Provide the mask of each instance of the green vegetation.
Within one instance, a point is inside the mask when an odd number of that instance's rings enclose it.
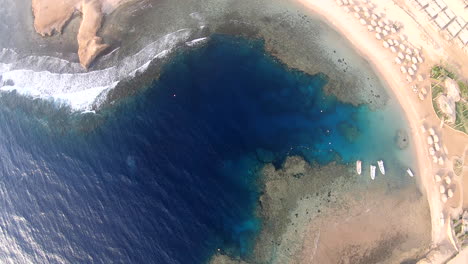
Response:
[[[453,162],[453,169],[455,174],[459,176],[461,175],[463,166],[463,161],[459,158],[455,158]]]
[[[433,105],[435,111],[439,118],[443,119],[444,115],[439,108],[436,101],[438,96],[444,92],[444,88],[442,84],[447,77],[457,81],[460,89],[460,94],[461,100],[456,103],[456,117],[455,124],[449,124],[454,128],[468,134],[468,84],[461,80],[459,80],[455,73],[446,67],[439,65],[434,65],[431,70],[430,75],[433,80],[431,85]]]

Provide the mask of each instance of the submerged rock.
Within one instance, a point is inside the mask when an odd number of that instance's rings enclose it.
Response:
[[[409,144],[409,137],[407,131],[403,130],[397,130],[395,138],[396,143],[399,148],[402,149],[402,150],[407,148]]]

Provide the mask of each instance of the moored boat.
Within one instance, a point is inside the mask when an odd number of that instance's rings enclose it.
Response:
[[[385,175],[385,171],[384,164],[382,160],[380,160],[376,163],[378,163],[378,165],[380,172],[384,175]]]
[[[372,165],[370,165],[370,175],[372,180],[376,179],[375,178],[376,166]]]
[[[414,175],[411,169],[409,168],[408,167],[407,172],[410,177],[413,177]]]
[[[362,164],[361,160],[357,160],[356,163],[356,170],[359,176],[360,174],[361,176],[362,170]]]

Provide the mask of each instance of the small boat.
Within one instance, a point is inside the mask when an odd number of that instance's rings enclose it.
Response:
[[[356,170],[359,176],[360,174],[361,176],[362,170],[362,164],[361,160],[357,160],[356,163]]]
[[[409,167],[407,170],[407,174],[408,173],[410,177],[413,177],[414,175],[411,169]]]
[[[372,180],[376,179],[375,178],[376,166],[372,165],[370,165],[370,175]]]
[[[379,168],[380,172],[384,175],[385,175],[385,171],[384,164],[382,160],[378,160],[380,161],[377,161]]]

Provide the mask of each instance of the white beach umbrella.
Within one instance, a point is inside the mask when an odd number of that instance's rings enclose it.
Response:
[[[376,25],[375,30],[377,33],[381,33],[382,31],[380,27],[378,25],[377,27]]]
[[[413,55],[413,53],[411,49],[411,48],[408,47],[406,50],[406,53],[410,55]]]
[[[420,56],[418,56],[417,59],[419,63],[423,63],[423,58]]]
[[[434,143],[434,147],[435,151],[438,151],[436,152],[440,151],[440,147],[438,143]]]
[[[400,53],[399,51],[398,56],[401,60],[404,60],[405,57],[403,53],[401,51]]]
[[[415,74],[414,70],[411,68],[408,69],[408,74],[412,76]]]
[[[395,58],[395,62],[398,64],[402,64],[402,62],[400,58],[396,57]],[[393,48],[392,46],[391,48]]]
[[[358,6],[354,6],[354,8],[353,8],[355,12],[357,12],[361,11],[360,7]]]
[[[375,21],[377,21],[379,17],[378,16],[378,15],[374,13],[374,14],[371,15],[371,18]]]
[[[423,87],[421,90],[421,91],[425,96],[427,94],[427,90],[426,87]],[[421,76],[421,75],[420,74],[420,76]]]
[[[391,33],[395,34],[396,32],[397,34],[397,31],[395,27],[391,27],[390,29]]]
[[[418,70],[417,65],[416,64],[412,64],[411,67],[415,72]]]
[[[406,53],[405,58],[407,61],[411,61],[411,56],[407,54]]]
[[[429,153],[432,157],[433,156],[435,155],[435,151],[433,147],[430,147],[429,149]]]
[[[444,204],[445,203],[447,202],[447,198],[446,194],[442,194],[441,196],[441,200]]]
[[[388,31],[384,30],[382,30],[383,37],[384,36],[388,36]]]
[[[440,182],[442,180],[440,176],[441,175],[435,174],[434,178],[436,183]]]
[[[430,136],[428,136],[427,139],[428,144],[431,145],[434,143],[433,140],[434,139]]]
[[[439,156],[438,163],[440,166],[444,165],[444,160],[441,156],[440,158]]]
[[[392,45],[393,47],[394,43],[392,39],[388,39],[387,41],[391,47]]]
[[[367,11],[364,12],[364,17],[369,18],[371,17],[370,13]]]
[[[448,189],[447,192],[448,197],[451,198],[452,198],[454,194],[452,190],[453,189]]]
[[[379,26],[383,28],[385,26],[385,22],[381,20],[379,20],[378,23]]]
[[[390,46],[387,41],[384,40],[383,43],[383,47],[385,48],[389,48]]]
[[[399,35],[400,40],[404,41],[407,40],[407,36],[401,33]]]
[[[403,65],[402,67],[401,65],[400,70],[402,73],[406,73],[407,71],[407,70]]]
[[[403,51],[407,50],[406,49],[406,47],[402,42],[399,46],[399,48]]]
[[[384,28],[386,31],[390,32],[391,29],[390,29],[389,25],[385,25]]]
[[[345,5],[344,4],[342,0],[338,0],[336,1],[339,6]]]
[[[445,176],[444,180],[447,185],[450,185],[451,183],[451,179],[448,175],[446,176]]]
[[[433,128],[429,128],[428,131],[430,135],[435,135],[435,132]]]
[[[358,19],[361,18],[360,14],[356,12],[354,13],[354,17]]]
[[[407,75],[407,77],[406,78],[408,83],[410,83],[414,80],[413,79],[411,75]]]
[[[375,20],[371,20],[370,23],[372,26],[377,27],[378,25]]]
[[[348,6],[344,6],[344,8],[343,8],[346,13],[349,13],[350,12],[350,8]]]
[[[435,156],[433,156],[432,159],[433,159],[433,163],[437,163],[438,162],[438,158]]]
[[[396,53],[397,51],[397,49],[393,46],[391,46],[390,49],[392,52],[392,53]]]
[[[364,19],[362,18],[359,20],[362,25],[367,25],[367,21]]]
[[[434,142],[437,143],[439,142],[439,138],[434,132],[434,135],[432,135]]]
[[[441,194],[445,193],[446,189],[445,189],[444,185],[440,185],[439,188],[439,190]]]
[[[376,33],[375,35],[376,39],[381,40],[382,39],[382,35],[380,33]]]
[[[375,28],[371,25],[368,25],[367,27],[369,32],[372,32],[374,29]]]
[[[414,64],[418,63],[417,58],[416,57],[412,57],[411,60]]]
[[[393,40],[395,46],[399,46],[400,42],[396,39]]]
[[[370,10],[365,6],[363,8],[362,6],[362,11],[367,12]]]

